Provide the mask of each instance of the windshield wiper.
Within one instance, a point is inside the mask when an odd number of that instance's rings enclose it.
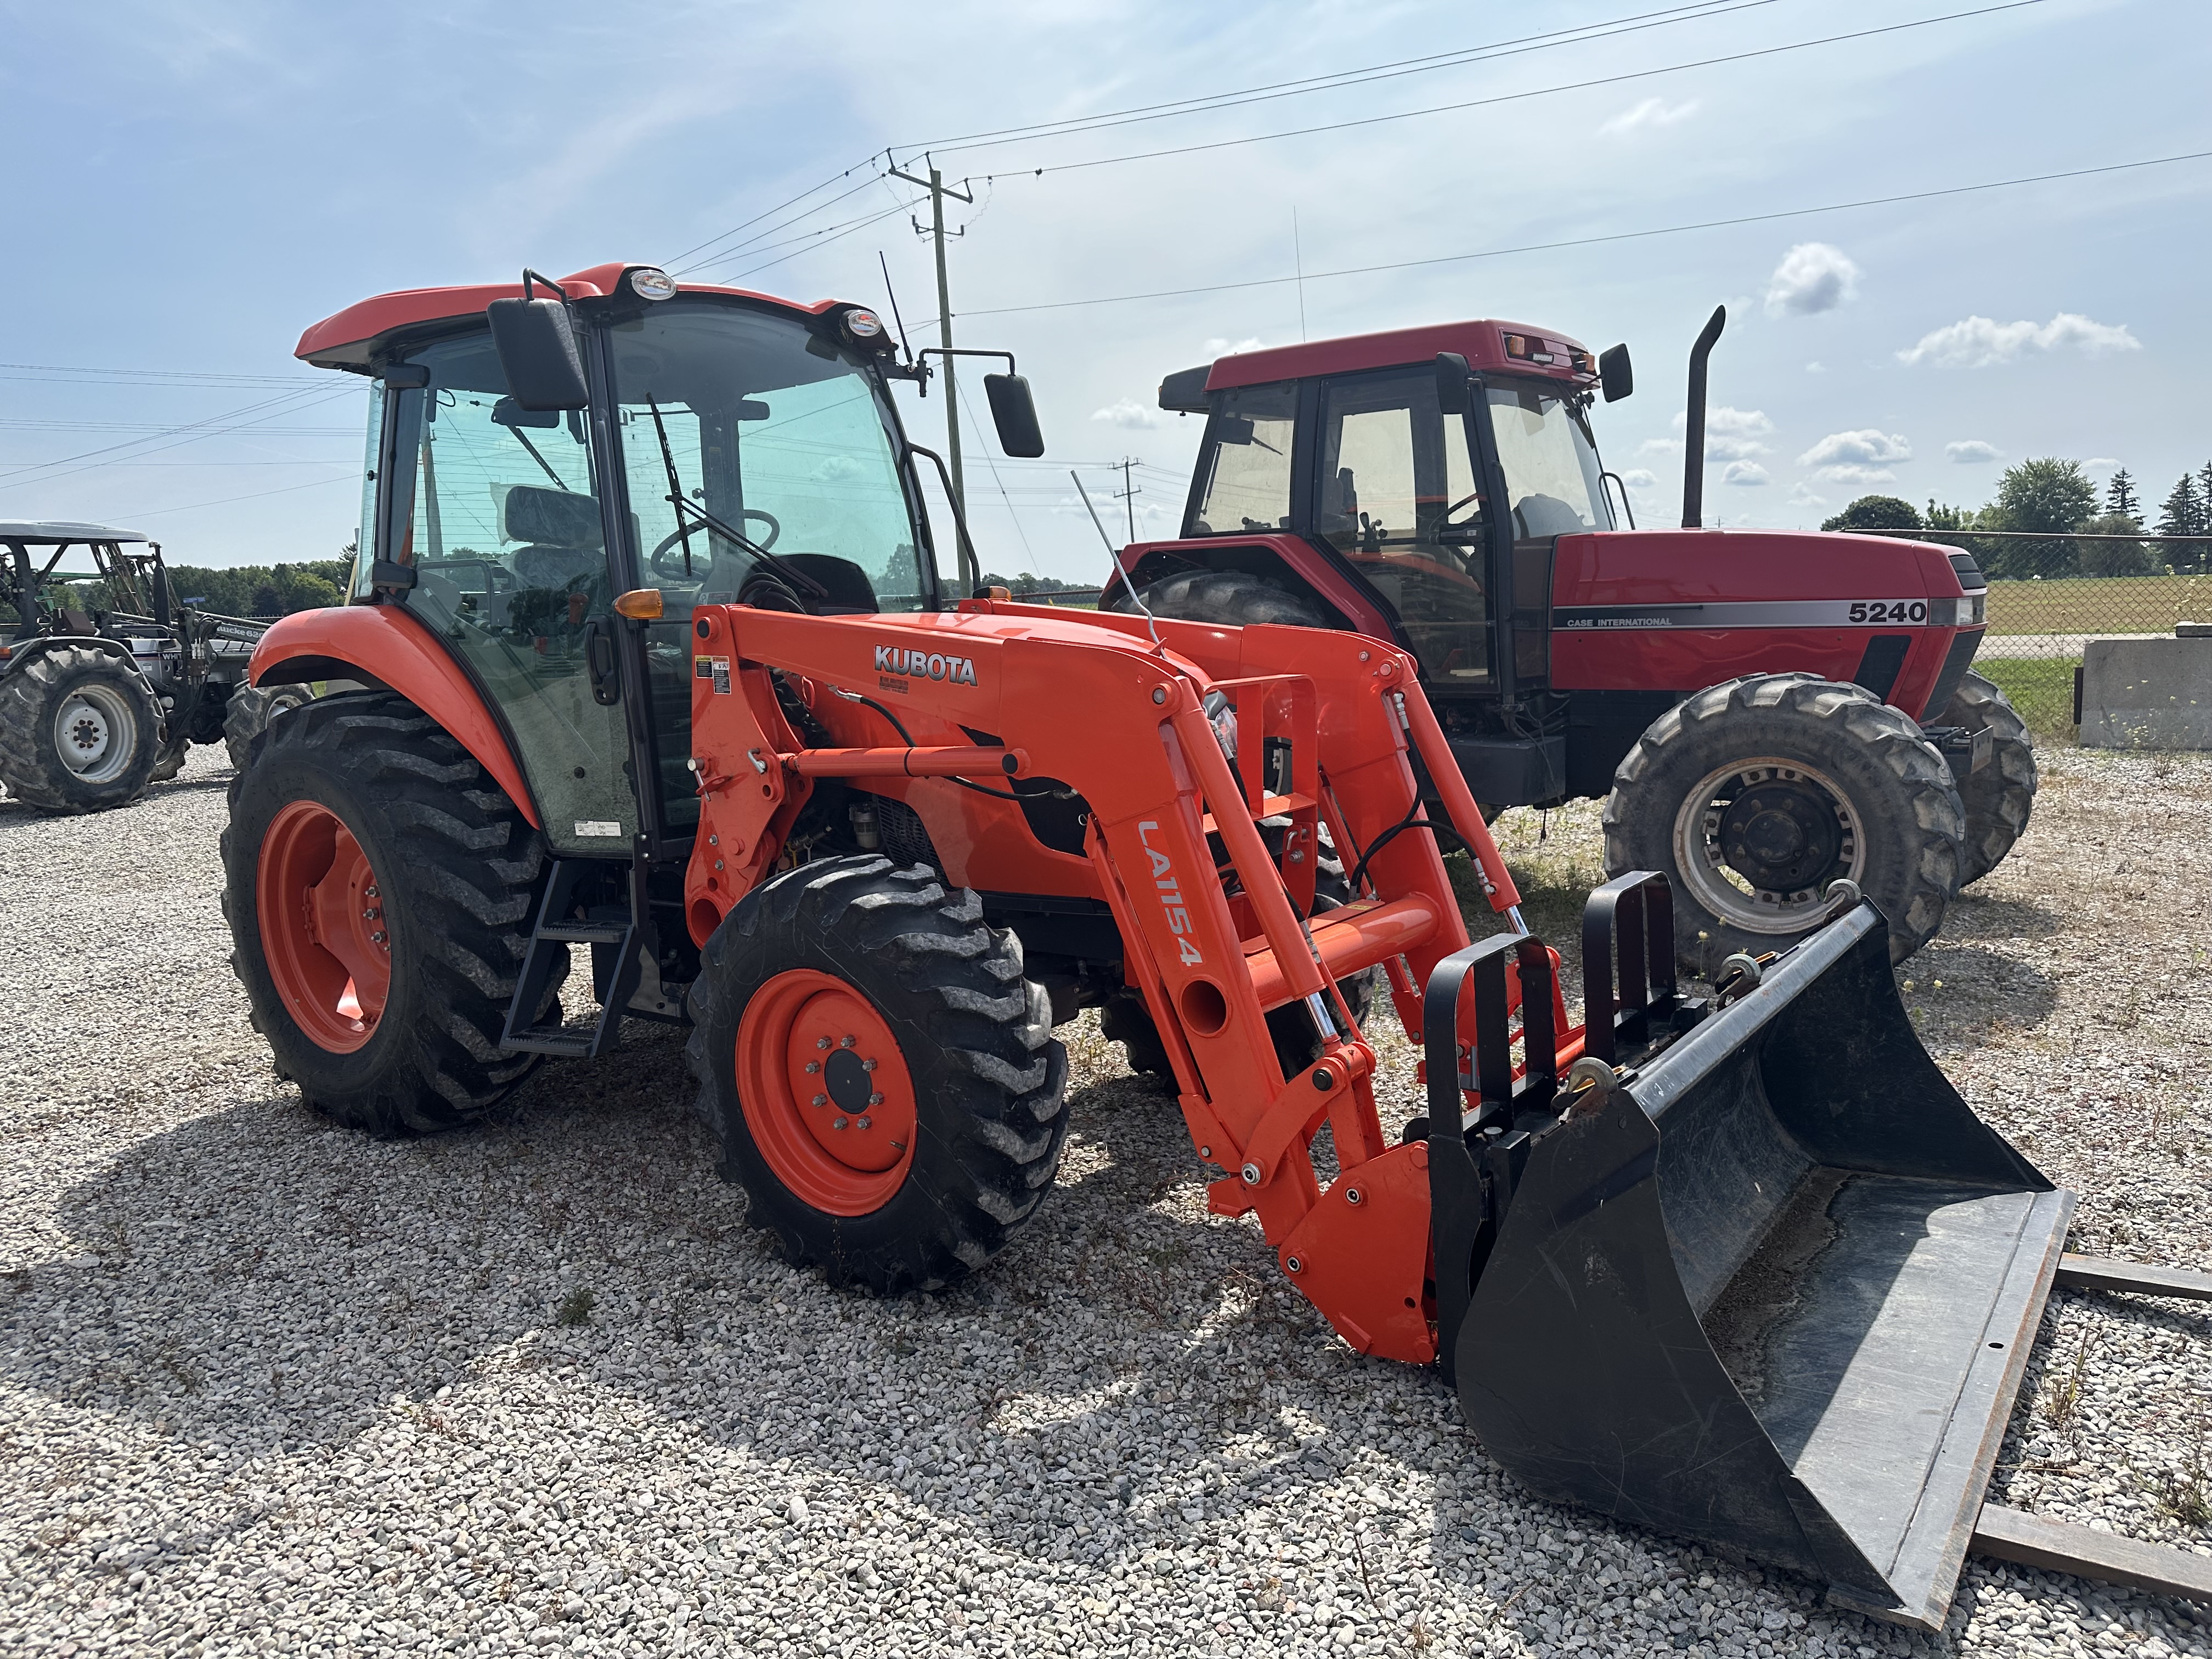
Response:
[[[775,575],[825,601],[832,596],[827,587],[733,528],[684,495],[657,399],[648,397],[647,403],[655,426],[669,486],[668,501],[675,510],[684,551],[686,580],[695,580],[690,541],[692,527],[684,516],[688,513],[702,521],[706,528],[737,545]]]

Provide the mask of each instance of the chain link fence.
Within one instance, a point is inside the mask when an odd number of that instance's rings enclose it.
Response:
[[[2155,562],[2154,574],[1989,579],[1987,630],[1973,665],[2001,687],[2029,727],[2041,738],[2070,743],[2075,739],[2075,685],[2086,644],[2091,640],[2170,635],[2179,621],[2212,622],[2212,537],[2131,538],[2098,534],[2046,535],[2027,532],[1952,532],[1922,530],[1899,534],[1973,551],[1985,569],[2043,562],[2076,569],[2098,566],[2136,570]],[[2057,560],[2035,557],[2046,548],[2066,554]]]

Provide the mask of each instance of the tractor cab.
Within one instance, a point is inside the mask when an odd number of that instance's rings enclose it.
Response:
[[[435,635],[496,714],[523,788],[560,855],[627,859],[641,839],[655,857],[681,858],[698,821],[690,733],[691,680],[716,668],[691,648],[693,606],[728,602],[822,615],[933,611],[945,604],[915,465],[890,398],[889,380],[919,372],[897,362],[890,333],[864,307],[833,301],[806,307],[736,289],[678,284],[654,269],[618,264],[514,287],[422,289],[365,301],[307,331],[299,356],[371,379],[368,491],[351,600],[398,611]]]

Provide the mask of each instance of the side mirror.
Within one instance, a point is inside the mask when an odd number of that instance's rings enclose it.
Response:
[[[1013,374],[984,375],[983,382],[1003,453],[1010,458],[1036,459],[1042,456],[1046,449],[1026,377]]]
[[[494,343],[515,406],[524,411],[579,410],[589,406],[589,392],[575,336],[565,304],[554,299],[508,298],[492,301],[487,308]]]
[[[1437,398],[1440,412],[1444,416],[1464,415],[1470,407],[1469,386],[1471,368],[1465,356],[1458,353],[1443,352],[1437,355],[1435,363]]]
[[[1602,352],[1598,362],[1604,399],[1608,403],[1615,402],[1630,396],[1633,389],[1633,376],[1628,346],[1622,343]]]
[[[1222,414],[1214,420],[1210,435],[1218,443],[1240,447],[1251,445],[1255,440],[1255,425],[1251,418]]]

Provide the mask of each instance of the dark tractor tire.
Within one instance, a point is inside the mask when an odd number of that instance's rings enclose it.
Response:
[[[179,775],[185,764],[190,744],[188,737],[179,734],[167,738],[158,750],[149,779],[149,782],[172,781]]]
[[[150,685],[136,666],[112,653],[88,647],[62,645],[39,651],[0,680],[0,781],[15,799],[50,813],[81,813],[129,805],[144,793],[163,741],[164,723]]]
[[[471,754],[418,707],[391,693],[370,692],[319,699],[269,728],[229,787],[229,821],[220,839],[234,969],[246,989],[253,1026],[269,1041],[278,1074],[295,1083],[310,1107],[377,1139],[432,1133],[471,1123],[511,1091],[541,1058],[498,1046],[530,939],[534,907],[552,861],[541,837]],[[534,1018],[542,1021],[557,1000],[558,976]]]
[[[1957,881],[1965,816],[1948,763],[1910,719],[1861,689],[1800,672],[1746,677],[1699,691],[1653,723],[1620,763],[1603,815],[1607,876],[1643,869],[1665,872],[1673,889],[1679,959],[1693,972],[1711,978],[1730,954],[1784,950],[1819,925],[1830,882],[1848,876],[1888,921],[1893,962],[1903,962],[1936,933]]]
[[[1262,577],[1239,570],[1203,570],[1181,573],[1149,583],[1140,592],[1145,608],[1157,617],[1236,626],[1268,624],[1328,628],[1335,625],[1312,601]],[[1124,585],[1101,609],[1133,614],[1140,608]]]
[[[746,1189],[750,1221],[774,1237],[793,1265],[820,1267],[831,1281],[888,1294],[939,1288],[981,1267],[1036,1211],[1053,1184],[1068,1121],[1066,1052],[1053,1036],[1046,990],[1026,978],[1018,937],[986,926],[975,892],[947,889],[927,865],[899,870],[885,857],[848,857],[814,861],[763,884],[732,908],[708,941],[689,1001],[695,1028],[686,1052],[702,1085],[701,1114],[721,1140],[720,1175]]]
[[[1959,784],[1966,823],[1959,884],[1963,887],[1987,875],[2011,850],[2029,823],[2039,778],[2027,729],[1999,688],[1984,677],[1969,671],[1947,707],[1929,725],[1991,732],[1993,750],[1991,763]]]
[[[1137,1074],[1172,1077],[1172,1064],[1141,993],[1132,986],[1119,988],[1101,1006],[1100,1034],[1123,1045],[1127,1063]],[[1287,1077],[1297,1074],[1320,1056],[1322,1042],[1304,1005],[1293,1003],[1269,1011],[1267,1018],[1279,1062]],[[1333,854],[1325,852],[1316,866],[1316,916],[1346,903],[1352,895],[1343,865]],[[1382,969],[1365,969],[1339,982],[1354,1018],[1364,1028],[1376,997],[1384,985]]]
[[[233,768],[242,774],[251,761],[252,741],[276,719],[314,700],[308,686],[292,684],[263,688],[243,683],[231,694],[225,708],[222,735]]]

